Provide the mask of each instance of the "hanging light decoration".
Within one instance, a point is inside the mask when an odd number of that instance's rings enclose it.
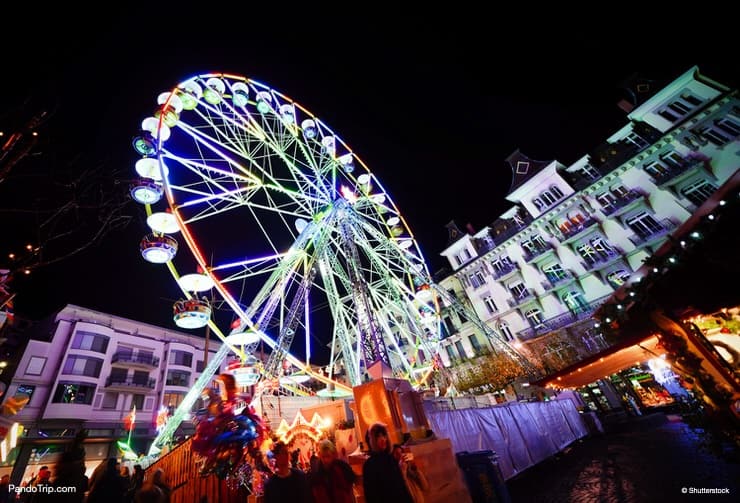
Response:
[[[214,287],[214,283],[212,278],[209,275],[201,273],[194,273],[181,276],[178,280],[178,283],[183,290],[194,292],[202,292],[207,291]]]
[[[140,251],[143,258],[149,262],[159,264],[169,262],[176,255],[178,247],[177,240],[170,236],[164,235],[148,234],[140,241]]]
[[[304,135],[306,139],[314,139],[317,135],[317,129],[315,121],[311,119],[306,119],[301,122],[301,126]]]
[[[161,234],[171,234],[179,231],[179,227],[176,218],[172,213],[166,212],[158,212],[150,215],[147,219],[147,223],[152,230]]]
[[[232,101],[235,106],[243,107],[248,104],[249,93],[249,89],[246,83],[242,82],[235,82],[232,87]]]
[[[181,100],[182,104],[184,110],[193,110],[197,105],[198,101],[203,95],[202,87],[195,81],[191,80],[191,81],[184,83],[180,89],[178,95]]]

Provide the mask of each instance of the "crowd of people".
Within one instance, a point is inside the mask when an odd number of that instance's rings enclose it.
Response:
[[[278,441],[272,446],[273,471],[264,486],[264,503],[355,503],[358,494],[364,494],[365,503],[424,503],[428,484],[424,474],[406,447],[398,444],[392,445],[386,425],[375,423],[368,429],[365,438],[370,451],[362,467],[362,477],[355,473],[349,463],[339,458],[335,444],[327,439],[318,442],[315,453],[310,456],[310,463],[299,463],[299,457],[285,443]],[[47,466],[43,466],[25,485],[75,486],[75,492],[55,493],[44,491],[9,493],[7,487],[9,480],[6,475],[0,482],[0,502],[44,503],[48,501],[64,503],[169,503],[171,491],[166,475],[160,467],[147,476],[140,465],[133,465],[133,472],[115,458],[106,459],[99,464],[88,478],[85,474],[84,451],[81,444],[64,453],[55,467],[55,477]]]
[[[264,503],[278,503],[288,501],[296,503],[352,503],[356,501],[356,493],[363,493],[365,503],[425,503],[425,493],[430,489],[425,475],[408,448],[399,444],[391,445],[390,437],[386,426],[381,423],[375,423],[367,431],[366,438],[369,454],[363,465],[361,478],[356,474],[348,463],[338,457],[335,445],[329,439],[319,442],[317,448],[318,455],[315,463],[311,462],[308,470],[303,470],[299,464],[292,462],[288,446],[281,442],[276,443],[272,450],[275,462],[275,471],[264,487]],[[298,456],[293,456],[294,462]]]

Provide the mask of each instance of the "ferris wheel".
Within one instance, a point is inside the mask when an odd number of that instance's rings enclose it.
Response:
[[[344,389],[362,383],[370,365],[380,362],[395,375],[419,385],[429,378],[440,343],[439,305],[423,255],[403,216],[378,177],[370,171],[349,146],[320,119],[288,97],[252,79],[234,75],[204,74],[189,79],[158,96],[155,114],[145,119],[132,145],[141,156],[135,167],[141,178],[132,188],[133,198],[146,205],[151,233],[141,241],[142,256],[152,262],[166,264],[187,296],[175,306],[175,323],[184,328],[199,328],[209,323],[232,351],[249,360],[260,343],[269,347],[269,356],[258,374],[264,378],[284,379],[287,367]],[[229,331],[220,331],[211,318],[212,303],[201,294],[211,289],[234,314]],[[183,243],[191,258],[182,259]]]

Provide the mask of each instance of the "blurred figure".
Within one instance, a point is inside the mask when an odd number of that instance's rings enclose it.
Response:
[[[387,428],[383,423],[373,423],[366,433],[366,440],[370,449],[369,458],[363,463],[363,488],[366,503],[414,503],[405,481],[401,469],[391,453],[391,446]]]
[[[152,484],[161,490],[164,498],[162,502],[169,503],[170,501],[171,493],[172,491],[170,487],[163,469],[158,467],[152,475]]]
[[[7,473],[0,478],[0,503],[7,503],[10,501],[9,482],[10,477]]]
[[[123,479],[120,474],[119,464],[116,458],[109,458],[106,463],[104,471],[92,486],[86,503],[124,503],[124,495],[127,488]]]
[[[399,444],[394,444],[392,454],[394,458],[398,463],[405,480],[408,489],[413,499],[414,503],[426,503],[425,494],[429,487],[428,481],[425,475],[418,465],[410,451]]]
[[[329,440],[322,440],[318,446],[318,458],[317,469],[311,472],[309,483],[312,495],[315,503],[354,503],[353,486],[357,479],[349,464],[338,458],[335,445]]]
[[[306,477],[304,473],[297,469],[290,466],[290,454],[286,445],[282,442],[277,442],[272,449],[276,469],[264,486],[264,503],[309,503],[311,498]]]
[[[144,481],[144,472],[140,464],[134,464],[134,471],[129,484],[124,500],[128,503],[132,503],[138,491],[142,488]]]

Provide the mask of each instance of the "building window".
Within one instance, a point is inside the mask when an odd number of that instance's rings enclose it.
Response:
[[[615,288],[619,288],[627,281],[631,274],[627,271],[623,269],[619,269],[611,272],[606,276],[607,281]]]
[[[452,346],[453,345],[447,345],[446,348],[447,354],[449,359],[451,363],[455,361],[457,357]]]
[[[590,243],[595,251],[597,253],[603,258],[607,258],[615,254],[615,250],[603,237],[597,237],[590,240]]]
[[[589,265],[594,264],[598,259],[596,252],[592,246],[588,243],[584,243],[576,247],[577,252],[584,258]]]
[[[117,409],[119,393],[107,392],[104,395],[101,407],[103,409]]]
[[[456,329],[449,316],[444,316],[443,319],[442,330],[443,328],[443,338],[448,337],[453,334],[456,333]]]
[[[485,284],[485,278],[481,270],[477,270],[472,274],[468,277],[473,288],[479,288]]]
[[[17,387],[15,394],[18,395],[20,394],[27,395],[29,399],[29,402],[34,393],[36,385],[32,385],[22,384]]]
[[[554,284],[563,279],[567,277],[567,273],[565,271],[559,263],[554,263],[543,268],[543,271],[547,278],[550,283]]]
[[[455,342],[455,347],[461,358],[467,358],[467,354],[461,341],[459,340]]]
[[[670,122],[674,122],[686,115],[701,104],[703,101],[694,95],[687,92],[680,95],[680,97],[667,105],[657,113]]]
[[[192,366],[192,354],[188,352],[177,350],[171,350],[169,357],[169,365],[179,365],[188,367]]]
[[[544,249],[548,246],[547,242],[540,235],[536,235],[521,243],[521,245],[527,253],[533,254],[538,252]]]
[[[205,363],[204,360],[197,360],[196,365],[196,372],[198,373],[202,373],[205,367]]]
[[[655,234],[663,230],[663,226],[651,215],[646,212],[642,212],[636,216],[628,219],[626,223],[640,238],[645,238]]]
[[[489,314],[493,314],[497,312],[498,310],[492,297],[491,296],[487,296],[483,298],[483,301],[486,307]]]
[[[145,395],[141,394],[134,394],[132,397],[132,407],[134,407],[135,406],[137,410],[144,410],[144,407]]]
[[[685,161],[678,152],[671,150],[672,151],[665,152],[660,155],[659,158],[662,163],[668,166],[673,169],[677,169],[682,167],[685,163]]]
[[[515,299],[525,298],[528,292],[526,287],[523,282],[519,282],[510,286],[509,288],[512,294]]]
[[[505,272],[510,270],[513,266],[511,259],[507,256],[503,256],[494,260],[491,264],[494,270],[495,274],[502,274]]]
[[[506,341],[511,341],[515,338],[514,337],[509,326],[507,322],[503,321],[498,324],[498,328],[501,333],[504,337]]]
[[[77,331],[72,344],[72,349],[78,349],[98,352],[101,353],[106,353],[109,341],[109,337],[98,334],[82,331]]]
[[[717,129],[713,128],[709,126],[706,126],[701,128],[697,128],[697,132],[702,136],[715,145],[722,146],[729,142],[731,140],[727,136]]]
[[[598,170],[589,164],[586,164],[580,168],[576,173],[586,180],[590,181],[594,181],[602,177]]]
[[[644,139],[638,134],[634,132],[632,132],[624,139],[628,142],[634,144],[640,151],[648,147],[650,143]]]
[[[475,334],[473,334],[469,336],[469,341],[471,346],[476,354],[480,354],[482,350],[481,346]]]
[[[97,358],[93,358],[76,355],[69,355],[62,371],[63,374],[79,375],[98,378],[102,367],[102,360]]]
[[[168,391],[163,394],[162,404],[166,407],[173,413],[183,400],[185,396],[185,392],[180,392]]]
[[[46,362],[46,358],[42,357],[32,356],[29,361],[25,373],[27,375],[41,375]]]
[[[544,319],[543,314],[539,308],[534,308],[525,312],[525,316],[532,327],[540,327],[544,325]]]
[[[537,197],[532,200],[532,202],[536,209],[540,210],[544,209],[545,205],[542,200],[538,197]]]
[[[695,205],[700,207],[717,189],[717,187],[706,180],[700,180],[691,184],[680,190],[681,194]]]
[[[575,313],[579,313],[585,311],[589,307],[582,293],[577,291],[572,291],[565,294],[562,298],[569,310]]]
[[[732,118],[730,117],[723,117],[725,118],[718,119],[714,121],[716,127],[720,129],[729,135],[733,137],[740,135],[740,123]]]
[[[149,383],[149,371],[143,371],[135,370],[133,374],[132,381],[133,384],[147,386]]]
[[[665,166],[657,161],[653,161],[643,165],[643,170],[647,173],[653,178],[660,179],[670,173],[670,169]]]
[[[67,382],[59,382],[54,395],[52,399],[52,403],[69,403],[90,405],[92,403],[96,388],[95,385]]]
[[[175,386],[190,387],[190,372],[181,371],[177,370],[171,370],[167,372],[166,385],[171,386]]]
[[[596,195],[597,202],[601,205],[602,209],[609,209],[617,203],[617,199],[612,193],[608,192],[604,192]]]
[[[460,253],[455,256],[458,265],[461,265],[467,262],[471,257],[471,255],[467,249],[463,249]]]

